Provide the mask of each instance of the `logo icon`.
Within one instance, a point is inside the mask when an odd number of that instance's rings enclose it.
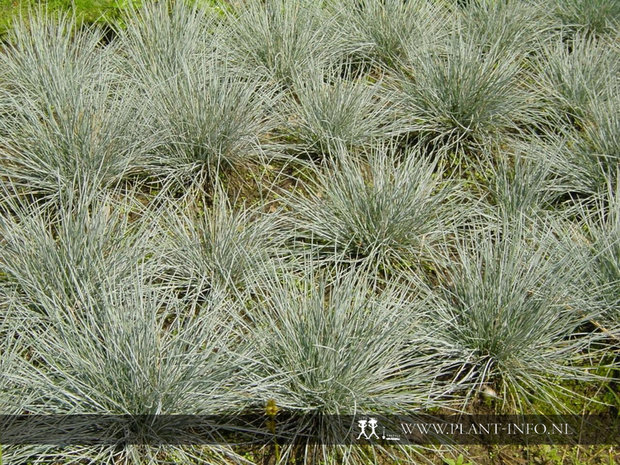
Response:
[[[357,438],[358,440],[362,438],[369,440],[374,436],[377,439],[379,439],[378,433],[377,435],[376,430],[378,423],[377,418],[372,418],[358,420],[358,427],[360,428],[360,432]],[[367,432],[369,428],[370,432]]]
[[[356,440],[363,439],[369,440],[373,438],[379,439],[387,441],[400,441],[401,439],[400,435],[396,434],[391,434],[387,432],[385,427],[382,427],[382,435],[380,436],[378,435],[377,430],[379,423],[377,419],[373,417],[357,420],[357,424],[360,432]]]

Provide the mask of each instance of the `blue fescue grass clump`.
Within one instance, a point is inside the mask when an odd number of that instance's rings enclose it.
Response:
[[[389,104],[388,96],[381,85],[381,81],[364,74],[353,79],[339,75],[338,69],[317,70],[316,74],[308,76],[299,76],[294,79],[292,87],[293,93],[289,99],[290,113],[292,120],[288,125],[288,131],[293,139],[297,140],[303,151],[323,158],[342,147],[346,147],[359,150],[390,139],[399,133],[400,127],[395,109]],[[350,63],[345,69],[352,74],[354,66]]]
[[[527,93],[522,83],[526,77],[523,69],[520,65],[521,57],[520,50],[503,48],[501,42],[494,44],[488,49],[474,37],[459,30],[458,26],[454,26],[454,30],[436,47],[415,43],[409,45],[406,59],[394,83],[398,97],[393,104],[400,106],[407,119],[406,127],[423,141],[438,149],[460,150],[464,148],[473,149],[493,137],[507,133],[518,132],[521,124],[533,124],[536,117],[529,111]]]
[[[615,0],[596,0],[592,1],[582,0],[558,0],[554,2],[553,14],[559,21],[558,26],[561,26],[569,36],[575,33],[585,33],[591,35],[603,35],[614,31],[618,26],[620,19],[620,6]]]
[[[165,446],[5,446],[2,451],[6,463],[189,464],[310,464],[416,463],[437,458],[432,451],[409,447],[329,445],[340,433],[319,421],[324,414],[411,415],[421,412],[575,413],[593,410],[588,399],[617,382],[620,278],[618,14],[616,1],[555,0],[551,2],[399,0],[260,1],[243,2],[146,2],[116,5],[121,11],[93,27],[72,13],[40,12],[16,21],[0,52],[0,414],[258,414],[269,420],[268,428],[300,437],[310,430],[326,443]],[[279,412],[305,415],[307,424],[281,425]]]
[[[79,305],[69,306],[58,300],[48,307],[50,315],[33,319],[29,328],[21,332],[22,344],[30,349],[30,363],[22,359],[14,367],[15,388],[24,394],[20,396],[21,408],[31,413],[152,415],[163,414],[214,414],[241,411],[247,401],[243,399],[247,392],[241,373],[248,368],[249,359],[236,346],[233,314],[223,297],[212,295],[208,302],[182,301],[158,289],[139,284],[129,291],[120,290],[114,283],[102,283],[103,295],[85,295]],[[150,457],[155,461],[160,451],[147,448],[138,456],[131,446],[121,447],[113,444],[108,446],[77,448],[67,452],[39,445],[28,452],[32,458],[52,460],[67,457],[76,460],[125,460],[129,463],[142,463]],[[144,281],[139,268],[131,278],[136,282]],[[27,318],[31,312],[26,306],[18,309]],[[165,455],[172,456],[177,448],[170,448]],[[213,447],[211,454],[216,455],[217,449]]]
[[[114,186],[130,172],[139,169],[141,157],[149,148],[149,141],[144,139],[135,124],[137,106],[132,104],[134,94],[121,91],[110,61],[114,47],[101,48],[102,32],[94,27],[74,33],[71,19],[68,15],[57,19],[44,15],[29,23],[18,23],[13,30],[15,38],[2,54],[2,73],[0,77],[0,92],[2,96],[0,128],[0,144],[3,148],[1,175],[14,184],[21,193],[52,197],[75,186],[83,190],[88,186],[97,189]]]
[[[131,234],[125,215],[119,215],[113,204],[104,200],[87,205],[77,205],[67,202],[56,210],[46,207],[23,207],[14,213],[2,217],[1,228],[3,234],[2,263],[1,267],[6,287],[14,290],[13,298],[20,298],[30,309],[47,315],[56,302],[79,306],[84,294],[89,295],[101,291],[102,280],[115,278],[117,286],[127,282],[128,274],[133,264],[138,263],[145,253],[138,242],[146,237],[138,233]]]
[[[413,150],[400,156],[389,145],[374,149],[364,157],[355,157],[345,150],[333,154],[335,161],[329,166],[317,172],[310,194],[290,197],[287,201],[292,217],[292,224],[296,231],[295,237],[301,248],[311,250],[319,260],[341,260],[364,263],[390,271],[394,267],[419,267],[441,259],[435,245],[449,239],[447,231],[459,222],[461,215],[452,209],[458,202],[459,193],[454,183],[443,179],[435,161],[427,159],[419,150]]]
[[[458,242],[454,265],[444,278],[442,285],[429,296],[432,328],[440,328],[432,335],[444,349],[446,359],[455,364],[454,373],[473,389],[480,390],[490,385],[504,403],[511,403],[522,410],[523,403],[541,401],[561,410],[561,405],[554,405],[554,390],[563,388],[557,385],[558,379],[589,379],[589,371],[579,364],[570,362],[585,356],[594,336],[583,329],[587,320],[598,318],[598,309],[576,305],[570,286],[573,267],[577,265],[569,254],[560,254],[554,244],[552,232],[546,225],[538,225],[533,232],[514,217],[511,223],[501,228],[497,233],[483,238],[475,236]]]
[[[312,257],[306,257],[299,266],[300,271],[280,277],[275,269],[256,282],[259,298],[249,314],[258,359],[264,362],[256,367],[265,371],[263,378],[273,380],[266,392],[282,407],[300,411],[333,414],[352,414],[356,412],[372,412],[395,413],[400,409],[418,409],[430,406],[447,386],[437,381],[443,374],[441,369],[429,371],[429,350],[423,342],[426,333],[422,323],[427,315],[410,306],[407,289],[391,286],[376,292],[377,283],[365,275],[337,264],[332,273],[318,267]]]
[[[378,2],[370,0],[346,0],[342,2],[333,2],[333,7],[337,14],[342,16],[342,25],[347,32],[346,40],[355,51],[353,55],[358,55],[380,66],[391,68],[399,67],[400,62],[407,57],[407,48],[412,44],[433,44],[447,32],[446,25],[450,24],[450,17],[439,2],[435,3],[424,0],[403,2],[396,0],[390,0],[383,2]]]
[[[619,298],[620,272],[620,237],[620,201],[618,186],[614,187],[609,186],[608,190],[600,194],[593,200],[581,203],[575,207],[576,212],[581,221],[570,226],[570,234],[564,237],[564,245],[570,253],[579,258],[580,265],[577,277],[578,292],[587,300],[587,305],[598,310],[600,314],[595,324],[602,324],[608,331],[617,332],[620,321],[620,302]]]
[[[283,231],[284,216],[279,212],[264,214],[245,206],[233,207],[223,191],[219,191],[210,206],[190,203],[180,207],[177,203],[170,201],[159,214],[161,221],[161,232],[157,239],[162,245],[162,262],[179,290],[199,295],[221,289],[227,289],[231,292],[247,289],[269,264],[277,262],[282,258],[283,244],[287,237]]]
[[[173,7],[164,2],[158,5],[144,6],[127,19],[128,27],[119,32],[124,57],[118,60],[118,67],[127,85],[141,93],[142,103],[148,102],[145,117],[135,122],[149,139],[156,141],[147,162],[154,175],[158,176],[163,173],[166,180],[184,182],[192,178],[214,178],[220,172],[260,160],[261,153],[260,144],[274,127],[274,119],[269,110],[275,102],[274,92],[256,78],[247,79],[239,75],[222,57],[214,52],[215,42],[214,29],[219,17],[196,7],[191,8],[178,1]]]
[[[290,85],[295,75],[308,76],[314,73],[315,66],[326,66],[337,63],[345,57],[348,50],[333,16],[331,16],[315,2],[306,1],[276,0],[261,1],[253,0],[244,3],[230,16],[223,49],[229,51],[232,60],[239,70],[240,75],[253,76],[257,75],[276,84],[285,86]]]
[[[428,332],[423,323],[428,315],[411,305],[409,289],[401,286],[388,286],[379,290],[377,281],[341,262],[326,270],[310,256],[305,256],[297,266],[297,272],[281,276],[276,267],[255,281],[257,300],[249,309],[250,341],[255,351],[256,364],[254,378],[264,380],[262,398],[272,400],[279,408],[304,415],[305,423],[298,424],[289,434],[303,436],[309,434],[327,443],[335,442],[342,433],[327,421],[322,425],[320,415],[349,415],[396,414],[405,410],[410,413],[437,406],[438,399],[448,402],[452,385],[441,380],[447,373],[435,357],[432,344],[428,343]],[[323,460],[333,455],[337,457],[333,463],[358,463],[364,460],[366,451],[312,445],[312,441],[307,441],[304,454]],[[389,459],[395,459],[394,451],[382,450]]]
[[[559,38],[546,45],[536,64],[541,76],[540,89],[542,93],[541,97],[547,100],[548,107],[558,113],[558,117],[573,121],[578,125],[587,120],[592,103],[612,97],[617,90],[620,83],[618,76],[620,62],[618,56],[617,46],[610,42],[588,36],[579,35],[574,38],[569,46]]]

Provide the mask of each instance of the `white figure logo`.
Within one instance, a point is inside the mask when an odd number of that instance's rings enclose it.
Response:
[[[358,423],[358,425],[360,429],[360,433],[357,438],[358,439],[359,439],[363,436],[366,440],[368,437],[366,433],[367,420],[359,420]]]
[[[376,432],[376,429],[378,425],[378,421],[374,418],[367,419],[358,420],[358,425],[360,429],[360,432],[357,439],[363,438],[368,439],[372,438],[373,436],[378,439],[379,438]],[[368,426],[370,429],[370,433],[367,433],[366,429]]]
[[[371,428],[371,432],[368,436],[367,439],[370,439],[373,435],[378,439],[379,439],[378,434],[377,436],[376,430],[378,423],[377,419],[373,418],[370,418],[368,422],[368,426]]]

